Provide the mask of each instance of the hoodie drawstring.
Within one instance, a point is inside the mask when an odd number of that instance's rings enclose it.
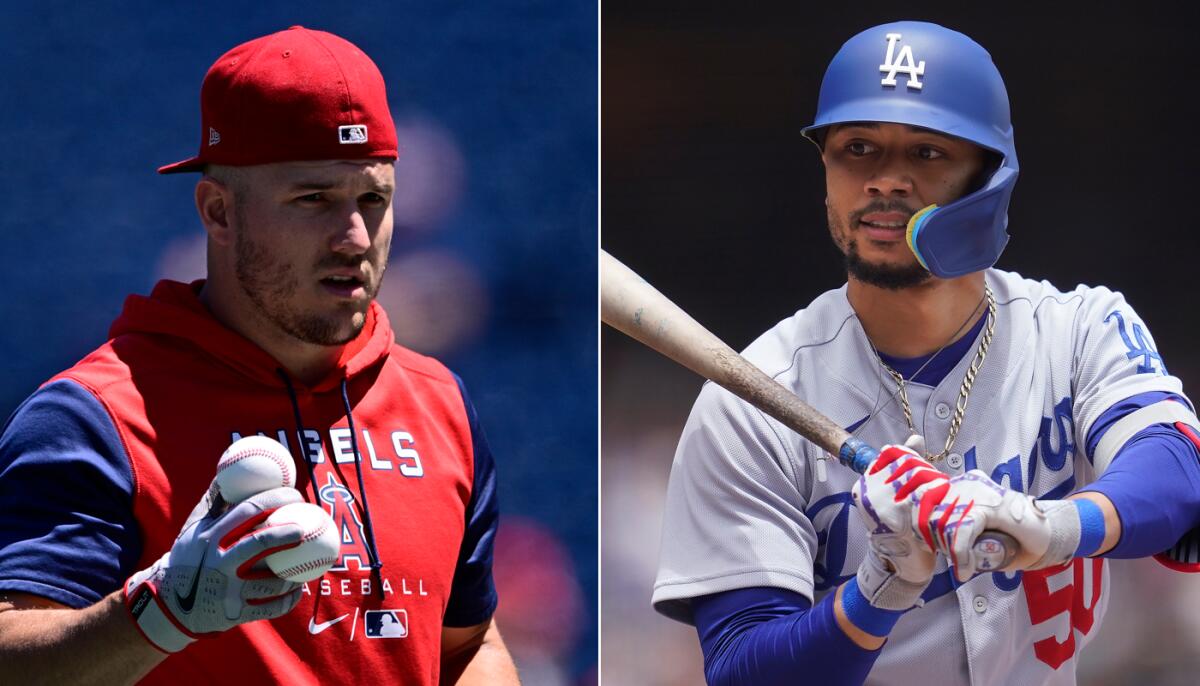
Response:
[[[371,560],[370,564],[381,600],[383,597],[381,573],[382,563],[375,540],[371,515],[367,499],[361,465],[361,454],[358,448],[357,435],[350,403],[348,396],[348,383],[344,377],[341,382],[342,395],[351,437],[351,445],[355,460],[355,466],[364,517],[364,527],[368,546],[368,550]]]
[[[381,569],[383,565],[374,536],[373,525],[365,491],[365,486],[361,466],[361,454],[358,448],[357,433],[348,396],[347,381],[344,377],[341,382],[341,392],[349,428],[361,503],[360,510],[362,518],[371,576],[380,599],[384,599]],[[294,414],[300,458],[307,468],[314,504],[320,505],[320,501],[314,468],[303,449],[303,423],[295,390],[290,378],[282,368],[277,368],[277,373],[285,384]],[[333,468],[344,487],[348,488],[347,482],[338,463],[334,459]]]
[[[320,500],[318,492],[314,469],[312,463],[308,460],[303,448],[303,425],[298,403],[298,399],[292,382],[284,370],[280,368],[275,370],[285,384],[293,411],[296,425],[296,437],[300,461],[306,466],[313,495],[313,503],[320,506]]]

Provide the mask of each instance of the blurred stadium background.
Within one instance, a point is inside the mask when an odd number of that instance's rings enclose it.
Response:
[[[528,685],[595,684],[597,561],[595,245],[597,225],[597,4],[510,0],[483,3],[179,2],[76,3],[54,0],[0,4],[0,39],[9,61],[0,83],[0,184],[9,190],[0,206],[0,289],[0,355],[0,414],[6,416],[43,381],[101,343],[126,294],[147,293],[159,277],[188,281],[204,274],[204,238],[191,201],[195,175],[158,177],[155,167],[193,155],[199,142],[199,86],[209,65],[224,51],[245,40],[298,24],[343,35],[371,54],[386,78],[402,151],[397,167],[396,232],[382,301],[402,343],[436,356],[461,375],[469,387],[497,457],[504,524],[497,542],[496,576],[501,598],[498,619]]]
[[[1120,289],[1148,323],[1167,366],[1196,400],[1200,387],[1193,259],[1199,244],[1193,210],[1199,141],[1192,131],[1195,33],[1188,16],[1171,4],[1020,4],[858,2],[845,10],[832,3],[693,3],[604,0],[602,7],[602,248],[611,251],[738,350],[820,293],[844,283],[844,270],[825,228],[823,174],[816,150],[799,132],[812,119],[823,70],[842,42],[866,27],[898,19],[926,19],[966,32],[990,51],[1009,87],[1022,172],[1010,214],[1011,243],[998,266],[1069,288],[1080,282]],[[661,686],[704,683],[695,631],[656,615],[648,605],[657,561],[663,496],[676,441],[702,380],[607,328],[601,333],[602,669],[605,684]],[[1112,563],[1114,590],[1105,622],[1082,655],[1081,685],[1193,684],[1200,662],[1200,578],[1173,573],[1150,561]]]

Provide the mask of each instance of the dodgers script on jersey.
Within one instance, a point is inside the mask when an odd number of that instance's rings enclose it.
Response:
[[[831,459],[819,470],[823,451],[713,383],[705,384],[685,427],[673,464],[665,511],[660,566],[652,601],[661,613],[690,623],[690,598],[739,588],[769,586],[795,591],[816,602],[854,575],[867,550],[867,533],[854,511],[849,489],[859,476]],[[997,269],[985,273],[998,305],[994,341],[973,387],[964,421],[951,454],[936,466],[952,475],[977,468],[1011,488],[1045,499],[1060,499],[1093,481],[1097,471],[1085,446],[1092,425],[1112,404],[1138,394],[1159,391],[1183,397],[1180,381],[1167,372],[1142,321],[1118,292],[1081,286],[1068,292]],[[1066,565],[1034,572],[984,574],[960,585],[954,582],[941,557],[922,606],[902,616],[871,672],[894,684],[1074,684],[1079,651],[1094,636],[1106,606],[1110,586],[1106,560],[1076,559]],[[896,385],[884,372],[847,299],[845,287],[820,295],[810,306],[772,328],[745,351],[743,355],[811,405],[874,446],[900,442],[911,433],[898,403],[891,399]],[[914,423],[931,447],[944,445],[962,378],[972,356],[966,355],[935,389],[915,382],[907,385]]]

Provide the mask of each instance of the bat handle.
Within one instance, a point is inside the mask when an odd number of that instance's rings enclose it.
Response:
[[[838,460],[859,474],[865,474],[868,467],[879,455],[878,451],[862,440],[854,437],[849,437],[842,444],[838,453]]]
[[[1018,542],[1011,535],[995,530],[986,530],[976,541],[973,548],[977,562],[977,566],[980,571],[996,571],[1008,566],[1016,556],[1020,548]],[[878,451],[862,440],[854,437],[849,437],[842,444],[838,452],[838,460],[858,473],[863,474],[869,466],[878,456]]]

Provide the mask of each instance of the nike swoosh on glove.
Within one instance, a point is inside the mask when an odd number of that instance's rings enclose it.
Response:
[[[294,608],[301,596],[301,584],[280,579],[258,562],[274,552],[300,544],[304,531],[296,523],[255,529],[277,508],[304,500],[295,488],[283,487],[261,492],[230,508],[211,487],[191,514],[170,550],[148,568],[133,575],[125,583],[125,602],[137,627],[150,643],[166,653],[178,652],[203,635],[224,631],[242,623],[281,616]]]

